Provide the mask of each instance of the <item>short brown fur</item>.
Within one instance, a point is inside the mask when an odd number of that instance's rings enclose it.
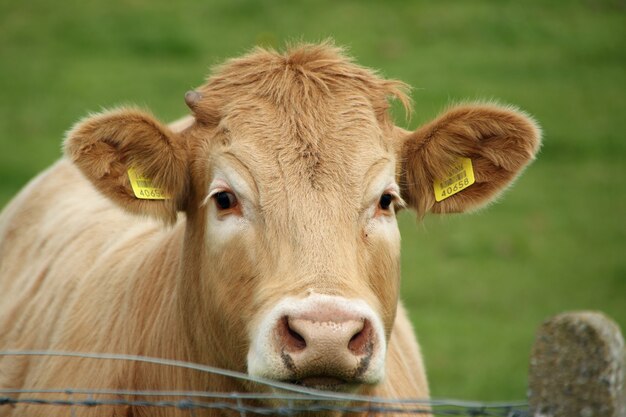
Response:
[[[355,64],[338,48],[328,43],[293,46],[285,54],[259,49],[223,65],[187,100],[195,116],[166,126],[147,113],[132,109],[120,109],[88,117],[70,131],[65,145],[66,157],[31,182],[2,212],[0,226],[0,349],[43,349],[134,354],[197,362],[245,372],[249,337],[260,315],[285,295],[300,296],[308,288],[324,294],[365,299],[381,316],[388,341],[385,379],[375,386],[363,386],[360,393],[393,398],[428,398],[428,388],[420,351],[407,316],[399,301],[399,239],[378,235],[369,228],[363,200],[373,168],[382,161],[394,167],[402,198],[419,213],[458,212],[476,208],[495,198],[533,158],[539,146],[539,130],[530,118],[512,108],[486,104],[469,104],[451,108],[438,118],[412,133],[394,126],[388,113],[388,98],[397,98],[408,108],[407,85],[385,79]],[[83,359],[0,357],[0,388],[80,388],[254,391],[262,387],[191,371],[153,365]],[[251,205],[255,217],[248,230],[223,243],[212,228],[215,208],[205,198],[216,167],[237,163],[250,173]],[[432,180],[443,175],[458,155],[473,159],[478,184],[437,204],[432,195]],[[138,200],[133,196],[126,173],[131,165],[152,179],[172,198],[160,201]],[[183,411],[122,407],[78,409],[76,415],[185,415]],[[0,416],[67,415],[67,409],[35,406],[0,407]],[[222,415],[217,410],[201,415]]]

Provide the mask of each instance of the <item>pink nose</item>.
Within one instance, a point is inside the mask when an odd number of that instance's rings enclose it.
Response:
[[[330,310],[326,311],[302,313],[282,317],[275,328],[275,335],[284,366],[290,370],[295,379],[306,385],[326,385],[342,381],[347,381],[357,379],[367,370],[372,355],[375,349],[375,332],[371,323],[368,319],[342,311]]]

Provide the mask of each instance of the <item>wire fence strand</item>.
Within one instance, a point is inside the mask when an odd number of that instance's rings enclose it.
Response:
[[[24,388],[16,389],[8,388],[0,389],[0,407],[7,405],[11,406],[24,405],[66,407],[70,408],[70,415],[74,417],[77,407],[112,407],[163,408],[187,411],[191,417],[198,410],[227,410],[238,412],[240,416],[261,415],[275,415],[282,416],[314,414],[329,411],[339,411],[347,414],[364,413],[369,416],[394,414],[413,415],[488,417],[529,417],[528,404],[524,401],[491,403],[445,399],[392,399],[323,391],[251,376],[243,373],[182,361],[135,355],[54,351],[13,350],[0,352],[0,357],[25,356],[64,357],[103,360],[115,360],[148,363],[194,370],[214,375],[220,375],[256,383],[270,388],[270,392],[246,393],[228,393],[197,391],[98,389],[54,388],[44,389]]]

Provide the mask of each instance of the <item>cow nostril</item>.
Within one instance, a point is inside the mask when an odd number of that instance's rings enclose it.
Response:
[[[287,350],[296,351],[302,350],[307,347],[306,341],[303,336],[293,329],[289,322],[289,318],[286,316],[281,319],[281,333],[284,345],[289,349]]]
[[[371,351],[373,342],[372,337],[372,325],[368,320],[364,320],[362,328],[357,332],[353,335],[348,344],[348,348],[353,354],[358,355],[362,355],[366,354]]]
[[[288,330],[290,335],[298,345],[301,345],[301,349],[302,348],[306,347],[306,342],[304,338],[298,333],[292,329],[290,327]]]

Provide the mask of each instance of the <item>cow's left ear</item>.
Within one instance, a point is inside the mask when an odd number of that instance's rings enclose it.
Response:
[[[91,116],[81,121],[68,133],[64,147],[65,153],[100,192],[129,212],[147,215],[171,223],[175,223],[178,210],[184,209],[187,196],[188,184],[187,153],[184,140],[177,134],[145,112],[134,109],[119,109]]]
[[[424,125],[414,132],[405,135],[398,148],[400,169],[399,180],[403,199],[421,215],[430,212],[436,213],[463,212],[478,208],[491,201],[510,184],[533,159],[539,148],[541,133],[536,123],[528,116],[513,108],[487,104],[466,104],[451,108],[431,122]],[[473,173],[475,182],[465,188]],[[470,172],[466,171],[468,158],[472,167]],[[440,195],[436,195],[435,186]]]

